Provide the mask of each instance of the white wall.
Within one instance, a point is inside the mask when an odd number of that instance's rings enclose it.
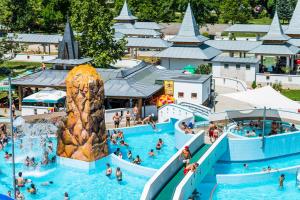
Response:
[[[57,55],[42,55],[26,54],[17,54],[13,60],[14,61],[20,61],[37,62],[42,62],[52,60],[57,58]]]
[[[246,91],[247,89],[247,85],[244,81],[237,79],[225,77],[221,77],[213,76],[213,79],[216,86],[225,87],[231,88],[236,90],[237,91]]]
[[[161,58],[161,66],[165,67],[167,69],[175,70],[179,70],[183,68],[188,65],[191,65],[196,67],[202,64],[206,64],[207,62],[203,60],[189,59],[175,59],[169,58],[171,59],[165,58]]]
[[[284,88],[297,89],[299,89],[300,87],[300,75],[293,75],[269,74],[265,74],[257,73],[256,76],[256,80],[257,84],[268,85],[272,83],[278,83],[280,82]]]
[[[54,107],[45,107],[29,106],[22,106],[22,116],[28,116],[32,115],[40,114],[51,113],[49,109]],[[35,110],[36,110],[36,114],[35,114]]]
[[[236,63],[225,63],[229,65],[229,67],[228,68],[224,68],[224,63],[219,62],[215,62],[214,64],[213,62],[213,76],[220,77],[226,77],[238,79],[242,80],[248,83],[252,83],[255,79],[255,75],[258,71],[258,63],[256,64],[250,64],[250,69],[246,69],[246,64],[239,64],[241,65],[240,69],[237,69],[236,67]]]
[[[159,108],[158,115],[158,122],[161,123],[167,121],[171,118],[177,119],[179,120],[189,118],[194,116],[193,113],[193,111],[185,107],[179,105],[173,104],[168,104],[170,105],[166,105]]]
[[[182,102],[186,102],[191,103],[196,105],[200,105],[202,104],[209,98],[211,90],[211,80],[209,77],[209,79],[204,82],[205,83],[186,82],[178,81],[174,81],[174,97],[176,101],[177,105],[178,104]],[[192,98],[192,93],[196,93],[197,95],[197,97],[196,98]],[[181,92],[185,93],[183,97],[179,97],[179,93]]]

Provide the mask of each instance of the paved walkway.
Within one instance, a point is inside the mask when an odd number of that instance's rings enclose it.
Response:
[[[223,112],[227,110],[237,110],[255,108],[249,104],[245,103],[240,101],[234,100],[228,97],[221,96],[221,94],[224,94],[238,92],[234,89],[223,87],[216,86],[216,91],[217,95],[216,100],[216,112]]]

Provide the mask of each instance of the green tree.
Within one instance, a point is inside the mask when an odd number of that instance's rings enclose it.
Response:
[[[206,75],[211,73],[212,71],[212,67],[210,65],[202,64],[198,66],[195,71],[196,74],[202,74]]]
[[[256,89],[257,87],[256,81],[253,81],[251,87],[253,88],[251,89]]]
[[[240,23],[246,23],[249,19],[251,16],[251,7],[249,3],[249,0],[223,0],[220,7],[221,11],[221,15],[220,16],[224,22],[228,23],[229,22],[233,23],[231,24]]]
[[[90,1],[73,0],[71,3],[72,19],[72,24],[75,30],[79,33],[78,37],[81,47],[82,52],[84,56],[93,58],[94,65],[103,67],[107,66],[111,63],[121,58],[125,49],[125,42],[123,39],[119,41],[115,41],[114,36],[114,31],[112,28],[112,23],[113,15],[109,8],[106,5],[106,0],[88,0]]]
[[[290,20],[293,14],[295,4],[294,0],[277,0],[276,5],[277,11],[280,19],[283,20],[283,23],[287,22],[287,24]]]
[[[67,14],[68,14],[70,6],[70,0],[43,0],[42,4],[41,19],[41,24],[40,24],[42,29],[47,32],[56,32],[56,33],[60,30],[62,30],[62,28],[65,23]]]

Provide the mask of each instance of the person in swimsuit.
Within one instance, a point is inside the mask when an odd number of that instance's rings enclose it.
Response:
[[[138,119],[138,108],[136,104],[135,107],[134,106],[133,110],[134,124]]]
[[[116,171],[116,175],[118,183],[120,183],[122,180],[122,170],[121,172],[120,167],[117,167]]]
[[[16,200],[25,200],[25,198],[23,194],[21,193],[19,189],[16,189]]]
[[[107,163],[106,166],[106,176],[110,177],[112,173],[112,169],[109,163]]]
[[[182,151],[181,155],[183,159],[183,164],[184,162],[187,167],[189,163],[192,156],[191,157],[191,153],[188,146],[185,146],[183,150]]]
[[[33,184],[32,183],[28,189],[27,187],[27,191],[31,194],[36,194],[37,191],[35,185]]]
[[[135,164],[140,165],[142,161],[139,156],[138,154],[137,156],[134,160],[133,163]]]
[[[150,157],[154,157],[155,156],[154,151],[152,148],[148,154]]]
[[[130,127],[130,123],[131,115],[129,111],[128,110],[125,116],[126,120],[126,127]]]
[[[18,174],[18,178],[16,179],[16,183],[18,187],[24,187],[25,186],[25,182],[26,182],[24,178],[22,176],[22,172],[19,172]]]
[[[121,119],[121,115],[120,117],[117,111],[113,117],[113,121],[114,121],[115,128],[119,128],[119,126]]]
[[[130,161],[132,158],[132,153],[130,149],[127,154],[127,157]]]
[[[194,172],[195,172],[197,168],[199,165],[198,163],[192,163],[194,164],[189,164],[189,165],[185,167],[184,171],[184,175],[186,175],[189,171]]]
[[[281,190],[283,188],[283,184],[285,179],[285,175],[283,174],[282,173],[279,179],[279,186]]]

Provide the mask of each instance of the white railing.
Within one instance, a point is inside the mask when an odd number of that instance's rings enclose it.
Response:
[[[159,192],[178,171],[182,166],[183,164],[181,160],[179,158],[183,149],[179,149],[179,151],[174,155],[156,172],[145,185],[140,199],[143,200],[147,200],[154,199],[155,197]],[[185,145],[189,146],[191,153],[193,153],[197,151],[199,147],[201,147],[204,143],[204,136],[205,134],[203,130],[202,132],[196,135],[188,141]]]
[[[207,107],[202,105],[198,105],[186,102],[182,102],[178,104],[185,107],[186,107],[194,111],[195,111],[195,112],[207,117],[211,112],[211,109]]]
[[[237,91],[247,91],[247,85],[244,81],[237,79],[226,77],[218,77],[214,76],[213,79],[215,81],[215,85],[223,87],[231,88],[236,90]]]
[[[173,200],[184,200],[188,199],[191,194],[197,188],[204,178],[209,172],[209,171],[217,161],[227,150],[228,145],[227,142],[227,134],[223,133],[217,140],[204,154],[199,160],[197,163],[199,164],[198,168],[197,168],[196,172],[188,172],[188,173],[176,188],[175,195],[174,193]]]
[[[175,104],[167,104],[169,105],[165,105],[159,108],[158,113],[158,122],[162,122],[167,121],[171,118],[177,119],[179,120],[189,118],[194,116],[194,111],[183,106],[182,106]]]
[[[276,83],[281,83],[284,88],[290,88],[299,89],[300,87],[300,75],[279,74],[269,74],[257,73],[256,76],[256,80],[257,84],[268,85]]]

